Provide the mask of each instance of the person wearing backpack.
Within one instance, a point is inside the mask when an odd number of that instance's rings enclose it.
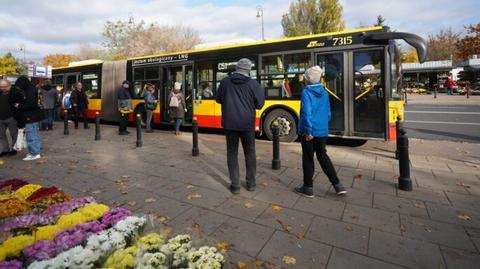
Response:
[[[64,116],[68,116],[70,119],[72,105],[71,100],[71,94],[74,89],[74,86],[72,86],[72,88],[70,91],[66,90],[62,99],[62,108],[63,110],[67,110],[67,114],[64,114]]]
[[[175,135],[181,135],[180,131],[180,127],[183,119],[187,110],[186,105],[185,98],[181,90],[182,88],[182,83],[178,82],[174,82],[174,87],[173,89],[169,95],[169,110],[170,116],[174,121]]]
[[[146,123],[146,132],[148,133],[152,133],[153,131],[151,127],[151,123],[153,115],[153,111],[156,109],[157,105],[157,101],[154,96],[155,89],[154,85],[150,83],[146,83],[144,87],[144,96],[146,115],[147,116]]]

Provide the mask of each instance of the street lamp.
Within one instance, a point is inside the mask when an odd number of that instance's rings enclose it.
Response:
[[[265,40],[264,31],[264,16],[263,7],[259,5],[259,6],[256,7],[257,13],[256,17],[259,18],[261,18],[262,34],[262,40]]]
[[[20,51],[23,51],[23,64],[26,69],[25,68],[25,72],[29,73],[28,72],[28,64],[26,62],[26,47],[27,46],[23,45],[20,47]]]

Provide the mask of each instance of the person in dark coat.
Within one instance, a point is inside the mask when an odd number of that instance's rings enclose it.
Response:
[[[174,82],[174,87],[170,94],[168,98],[169,102],[169,112],[170,116],[174,121],[175,135],[181,135],[180,129],[182,121],[187,111],[186,105],[185,98],[182,92],[182,83],[178,82]]]
[[[82,83],[78,81],[75,85],[75,89],[71,94],[70,100],[71,100],[74,116],[75,114],[75,129],[79,129],[78,128],[79,117],[81,113],[83,118],[84,124],[84,128],[87,129],[89,128],[88,123],[87,111],[89,102],[87,96],[85,92],[82,88]]]
[[[53,123],[55,111],[55,104],[57,100],[57,93],[56,89],[52,87],[52,83],[50,80],[46,80],[43,85],[40,89],[40,95],[42,96],[44,107],[43,106],[45,117],[41,124],[41,130],[52,130],[53,128]]]
[[[20,122],[19,126],[25,124],[26,137],[27,143],[28,152],[27,156],[23,160],[25,161],[36,160],[41,158],[40,152],[41,148],[41,144],[39,130],[39,126],[44,117],[44,115],[41,110],[38,104],[39,100],[38,95],[38,91],[34,85],[30,81],[26,76],[21,76],[15,81],[15,86],[19,88],[23,91],[25,98],[23,103],[19,104]]]
[[[0,156],[11,156],[16,155],[17,152],[13,148],[17,138],[18,128],[17,120],[16,119],[18,116],[17,110],[20,105],[24,100],[24,96],[22,91],[16,87],[12,87],[9,81],[1,79],[0,82],[0,146],[2,147],[0,150]],[[7,128],[11,137],[11,143],[9,146],[8,140],[6,134]]]
[[[119,129],[119,135],[128,135],[129,133],[127,130],[128,119],[129,115],[132,111],[132,99],[131,95],[129,91],[130,83],[128,80],[124,80],[121,85],[118,86],[116,90],[118,102],[118,109],[120,114]]]
[[[221,81],[216,96],[216,102],[222,105],[222,125],[225,130],[227,147],[227,161],[231,183],[230,190],[233,194],[239,194],[240,190],[238,156],[238,150],[239,140],[241,140],[245,156],[247,174],[246,172],[247,190],[251,191],[255,190],[256,182],[255,178],[256,174],[255,133],[256,110],[263,107],[265,100],[264,91],[257,81],[250,78],[250,72],[253,65],[249,59],[243,58],[236,63],[236,72]]]

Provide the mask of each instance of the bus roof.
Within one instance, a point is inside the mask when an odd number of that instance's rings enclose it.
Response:
[[[244,47],[258,45],[269,44],[283,42],[297,40],[305,39],[335,35],[355,33],[370,31],[381,30],[385,28],[382,26],[375,26],[373,27],[367,27],[350,30],[340,31],[336,32],[332,32],[310,35],[299,36],[295,37],[283,38],[262,41],[258,41],[245,43],[240,43],[229,45],[223,45],[205,48],[174,52],[157,54],[127,58],[127,60],[134,60],[155,57],[171,56],[172,55],[193,53],[210,51],[217,50],[233,48]]]

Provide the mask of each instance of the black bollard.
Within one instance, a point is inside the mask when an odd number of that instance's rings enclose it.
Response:
[[[398,179],[398,186],[400,190],[408,191],[412,191],[412,181],[410,177],[409,155],[408,144],[408,137],[403,127],[400,131],[400,136],[398,140],[399,160],[399,165],[400,175]]]
[[[434,99],[438,98],[437,97],[437,88],[435,88],[434,91]]]
[[[64,135],[69,135],[68,119],[69,118],[68,111],[69,110],[64,110]]]
[[[272,125],[273,143],[273,152],[272,169],[274,170],[278,170],[281,168],[280,153],[280,149],[279,130],[279,125],[277,121],[274,121]]]
[[[138,114],[136,116],[136,130],[137,136],[136,147],[141,147],[143,146],[141,130],[141,116],[142,115]]]
[[[96,141],[101,140],[100,123],[100,121],[99,112],[96,112],[95,117],[95,139]]]
[[[398,161],[399,157],[398,154],[399,150],[398,148],[399,144],[400,130],[402,127],[401,123],[401,119],[399,115],[397,118],[396,125],[396,142],[395,159],[397,159]]]
[[[198,137],[198,123],[196,117],[193,118],[192,127],[192,140],[193,138],[192,145],[192,156],[199,156]]]

